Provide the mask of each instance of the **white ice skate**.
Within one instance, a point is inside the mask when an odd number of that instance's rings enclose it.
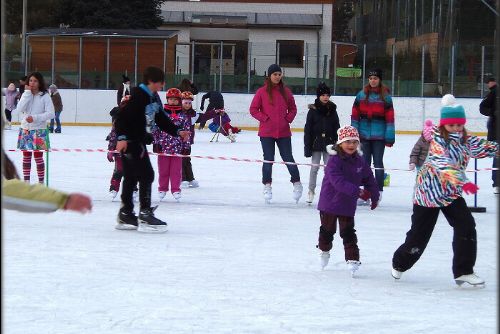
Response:
[[[188,185],[189,188],[198,188],[199,186],[199,182],[197,180],[193,180],[189,182]]]
[[[320,253],[320,257],[321,269],[324,270],[324,268],[328,265],[329,261],[330,255],[329,251],[321,251]]]
[[[160,203],[165,197],[166,195],[166,192],[164,191],[159,191],[158,195]]]
[[[268,204],[269,204],[272,198],[272,189],[271,184],[266,184],[265,183],[263,192],[265,203]]]
[[[308,195],[308,199],[305,201],[309,204],[313,204],[312,203],[314,199],[315,194],[314,191],[310,190],[309,189]]]
[[[300,199],[302,195],[303,189],[301,182],[300,181],[298,182],[293,183],[293,198],[296,202],[297,204]]]
[[[134,202],[138,202],[139,200],[139,193],[138,191],[134,191],[133,194],[133,200]]]
[[[464,284],[462,283],[467,283],[475,287],[478,287],[483,288],[485,285],[485,281],[478,276],[474,273],[471,274],[465,275],[463,275],[456,278],[455,277],[455,281],[457,285],[461,286]]]
[[[403,272],[397,270],[393,268],[391,272],[392,277],[397,280],[399,280],[401,277],[403,273]]]
[[[346,260],[347,266],[351,273],[351,276],[354,277],[356,271],[358,270],[361,263],[360,261],[352,260]]]
[[[231,129],[228,130],[228,134],[227,136],[229,140],[233,143],[236,142],[236,138],[235,133],[234,135]]]
[[[175,192],[172,194],[174,198],[178,203],[180,201],[181,197],[181,192]]]
[[[494,194],[496,195],[500,194],[500,187],[494,187],[493,190]]]
[[[190,187],[190,182],[188,181],[182,181],[180,187],[182,189],[186,189]]]
[[[116,197],[118,193],[118,192],[114,190],[110,190],[109,193],[111,200],[113,201]]]

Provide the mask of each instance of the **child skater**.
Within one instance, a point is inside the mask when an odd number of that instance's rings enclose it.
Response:
[[[423,132],[429,130],[423,130],[418,140],[415,144],[410,154],[409,170],[417,169],[417,173],[422,166],[428,154],[430,143],[425,137],[430,135]],[[432,125],[432,121],[427,120],[425,124],[428,125]],[[431,126],[426,128],[431,129]]]
[[[229,116],[224,109],[212,109],[214,110],[208,111],[199,118],[206,118],[213,114],[213,122],[209,125],[209,129],[213,132],[221,131],[219,132],[227,137],[231,142],[235,142],[236,138],[235,134],[240,132],[241,129],[234,127],[230,124],[231,120]]]
[[[181,197],[181,191],[180,186],[182,178],[182,157],[159,155],[158,159],[159,189],[158,187],[160,201],[164,198],[169,189],[170,183],[170,189],[175,200],[179,201]],[[164,106],[163,112],[169,117],[173,124],[182,130],[189,131],[189,124],[187,114],[181,112],[182,107],[180,106],[181,100],[181,91],[176,88],[171,88],[166,91],[167,102]],[[154,141],[153,150],[155,153],[176,154],[181,154],[186,144],[181,138],[173,136],[163,131],[155,130],[153,133]]]
[[[182,155],[191,155],[191,146],[194,142],[194,133],[195,127],[192,119],[198,116],[196,112],[192,107],[193,95],[190,91],[185,91],[181,93],[182,105],[182,112],[186,114],[187,122],[190,128],[191,136],[188,145],[184,145]],[[191,159],[190,157],[182,157],[182,177],[181,188],[196,188],[200,186],[197,180],[195,180],[192,168]]]
[[[304,129],[304,153],[305,157],[311,157],[311,163],[319,165],[323,157],[323,164],[327,164],[329,155],[326,149],[327,145],[335,144],[337,140],[337,131],[340,127],[336,104],[329,100],[331,92],[329,87],[324,83],[320,83],[317,88],[317,98],[314,103],[309,105],[309,109]],[[319,166],[311,166],[309,181],[309,189],[307,203],[311,204],[314,198]]]
[[[392,276],[396,279],[400,279],[403,272],[411,268],[419,259],[423,253],[431,236],[441,210],[453,230],[453,240],[452,244],[453,254],[452,269],[455,281],[459,286],[465,282],[474,286],[484,286],[484,280],[475,274],[473,268],[476,260],[477,246],[477,238],[474,219],[462,195],[463,190],[466,194],[475,194],[479,188],[467,179],[465,171],[470,158],[479,158],[494,157],[498,150],[498,143],[492,142],[469,135],[464,127],[466,120],[464,107],[455,102],[453,95],[447,94],[442,99],[442,107],[440,113],[440,122],[438,127],[431,127],[431,139],[429,154],[422,167],[418,172],[414,189],[412,222],[410,230],[407,232],[405,242],[395,251],[392,261]]]
[[[357,129],[351,126],[343,126],[338,131],[338,140],[334,150],[333,145],[327,145],[327,151],[331,155],[326,166],[318,206],[321,223],[317,248],[321,249],[321,264],[323,269],[328,263],[337,221],[339,222],[339,234],[343,240],[346,263],[353,276],[361,264],[357,242],[357,238],[354,227],[354,217],[358,198],[365,200],[371,199],[371,210],[376,209],[379,198],[379,190],[371,169],[359,152],[359,145],[360,141]]]

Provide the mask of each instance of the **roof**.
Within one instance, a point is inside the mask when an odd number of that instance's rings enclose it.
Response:
[[[170,11],[162,11],[163,20],[165,25],[198,25],[231,26],[264,28],[269,27],[296,28],[306,28],[317,29],[322,28],[323,24],[322,18],[320,14],[293,14],[273,13],[217,12]]]
[[[139,29],[101,29],[79,28],[41,28],[27,33],[28,36],[65,36],[88,37],[98,36],[101,37],[121,37],[144,38],[170,38],[178,34],[178,30]]]

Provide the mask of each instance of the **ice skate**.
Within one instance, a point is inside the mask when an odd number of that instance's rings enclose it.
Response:
[[[393,268],[391,272],[392,277],[397,280],[399,280],[401,277],[403,273],[403,272],[397,270]]]
[[[228,132],[227,136],[230,140],[232,143],[236,142],[236,138],[235,133],[234,135],[231,129],[229,129]]]
[[[182,189],[186,189],[190,187],[190,182],[186,181],[182,181],[180,187]]]
[[[117,224],[114,229],[121,230],[137,230],[138,228],[138,219],[135,215],[133,211],[129,212],[127,212],[122,209],[120,209],[120,210],[117,217]]]
[[[265,203],[268,204],[269,204],[272,198],[272,188],[270,183],[266,184],[265,183],[263,192]]]
[[[189,188],[198,188],[199,186],[199,184],[197,180],[193,180],[188,183]]]
[[[496,186],[498,187],[493,187],[493,191],[495,195],[496,195],[500,194],[500,187]]]
[[[346,260],[347,266],[351,273],[351,276],[354,277],[355,273],[359,268],[359,267],[361,264],[361,262],[356,260]]]
[[[464,284],[462,283],[467,283],[471,285],[471,286],[483,288],[485,285],[485,281],[478,276],[474,273],[471,274],[465,275],[463,275],[456,278],[455,277],[455,281],[458,286],[462,286]]]
[[[178,203],[180,201],[181,197],[181,192],[175,192],[172,194],[174,198]]]
[[[133,200],[134,202],[138,202],[139,200],[139,194],[138,190],[137,190],[133,192]]]
[[[315,194],[314,191],[310,190],[309,189],[308,195],[308,199],[305,201],[309,204],[313,204],[312,203],[314,199]]]
[[[154,216],[154,211],[156,210],[157,206],[152,208],[148,208],[140,211],[138,219],[138,231],[148,233],[163,233],[167,231],[167,223],[162,221]]]
[[[296,202],[297,204],[300,199],[302,195],[303,189],[302,185],[299,180],[299,182],[297,182],[293,183],[294,188],[293,189],[293,198]]]
[[[320,256],[321,269],[324,270],[324,268],[328,265],[329,261],[330,255],[329,251],[321,251]]]
[[[11,130],[11,122],[6,122],[5,125],[4,129],[9,130]]]
[[[159,191],[158,195],[160,203],[165,197],[166,195],[166,192],[164,191]]]
[[[118,192],[114,190],[110,190],[109,193],[111,200],[113,201],[116,197],[118,193]]]

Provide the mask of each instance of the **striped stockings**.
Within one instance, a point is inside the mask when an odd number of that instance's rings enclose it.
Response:
[[[24,181],[30,182],[31,164],[31,157],[33,153],[34,159],[37,167],[37,171],[39,183],[44,183],[45,170],[45,166],[43,158],[43,152],[29,152],[23,151],[23,171]]]

